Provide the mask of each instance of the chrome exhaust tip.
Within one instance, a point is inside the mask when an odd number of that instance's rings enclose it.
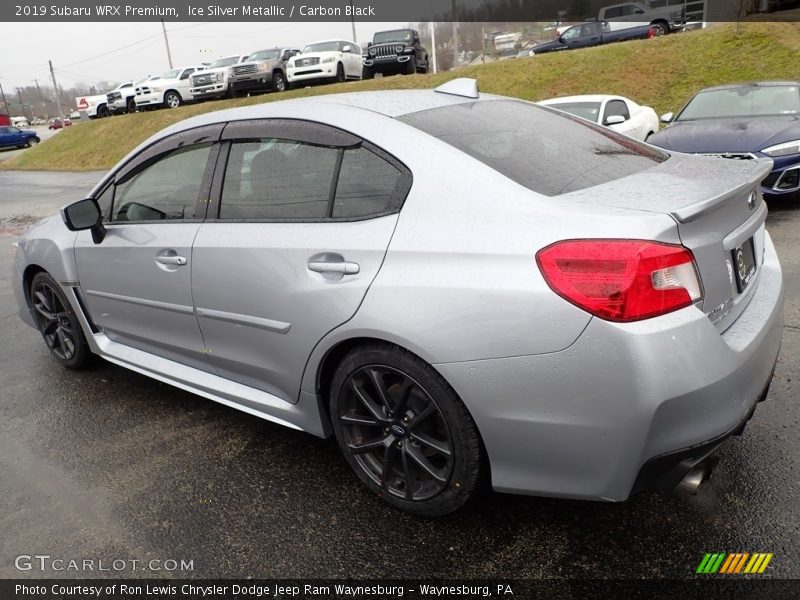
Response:
[[[682,492],[687,493],[695,496],[701,484],[707,479],[711,472],[703,461],[690,469],[676,487],[676,490]]]

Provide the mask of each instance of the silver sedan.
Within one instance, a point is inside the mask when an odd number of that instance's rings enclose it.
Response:
[[[76,369],[96,356],[245,412],[322,437],[333,435],[358,479],[392,506],[429,517],[457,510],[484,483],[499,491],[620,502],[639,489],[656,486],[696,488],[709,473],[714,449],[730,435],[740,433],[759,401],[765,398],[781,342],[783,286],[778,258],[765,226],[766,208],[758,188],[771,163],[670,154],[567,114],[523,101],[479,93],[474,81],[461,79],[432,90],[368,92],[283,101],[205,114],[170,127],[141,144],[106,175],[88,195],[32,228],[16,245],[13,282],[22,320],[38,329],[57,362]]]

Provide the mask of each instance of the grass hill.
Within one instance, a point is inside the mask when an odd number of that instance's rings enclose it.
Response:
[[[402,76],[293,90],[289,92],[191,105],[176,109],[132,114],[84,123],[66,129],[46,142],[3,163],[2,169],[49,170],[85,170],[108,169],[138,143],[168,125],[194,115],[227,108],[319,94],[379,89],[432,88],[454,77],[473,77],[478,79],[481,91],[517,97],[534,101],[557,96],[592,93],[608,93],[626,96],[642,104],[653,106],[658,114],[677,109],[699,88],[738,81],[777,79],[800,80],[800,23],[766,23],[727,24],[658,38],[492,63],[434,75]]]

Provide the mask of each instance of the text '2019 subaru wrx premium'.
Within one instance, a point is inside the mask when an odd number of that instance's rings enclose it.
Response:
[[[32,228],[17,244],[13,280],[22,320],[39,329],[51,353],[66,367],[80,367],[92,354],[210,399],[316,436],[334,435],[347,461],[364,484],[391,505],[421,515],[440,515],[459,508],[484,481],[505,492],[621,502],[642,487],[697,486],[708,473],[709,455],[726,437],[740,432],[768,390],[782,337],[783,284],[778,258],[765,226],[766,211],[759,185],[771,168],[771,160],[735,161],[671,154],[571,115],[511,98],[479,94],[475,81],[460,79],[431,90],[370,92],[297,99],[210,113],[171,126],[140,145],[106,175],[86,197]]]

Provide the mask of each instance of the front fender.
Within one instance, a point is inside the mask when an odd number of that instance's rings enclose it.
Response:
[[[58,214],[45,219],[32,227],[17,243],[12,281],[20,311],[20,315],[27,324],[33,325],[33,321],[29,317],[28,291],[25,287],[25,276],[32,269],[47,271],[55,280],[64,287],[75,285],[78,280],[74,252],[74,245],[77,233],[68,230]]]

